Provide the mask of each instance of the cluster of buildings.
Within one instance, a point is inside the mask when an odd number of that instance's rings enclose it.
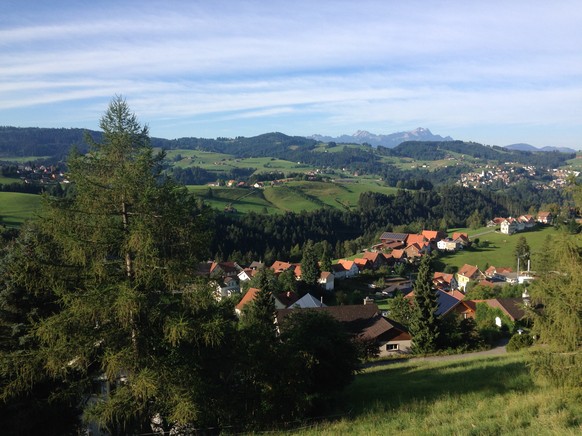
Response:
[[[301,297],[294,292],[283,292],[274,296],[278,322],[294,310],[306,309],[326,311],[345,325],[351,333],[363,340],[372,341],[377,344],[380,355],[409,352],[412,339],[406,327],[390,319],[390,314],[379,310],[373,299],[366,297],[363,303],[358,305],[328,306],[320,299],[308,293]],[[414,262],[417,258],[435,249],[450,251],[467,246],[470,242],[466,234],[460,232],[450,237],[440,232],[426,230],[418,234],[384,232],[381,236],[380,243],[353,260],[343,259],[332,265],[331,271],[322,271],[319,280],[322,290],[334,291],[334,280],[342,280],[357,276],[364,269],[377,269],[383,266],[392,266],[399,262]],[[520,320],[524,315],[522,299],[466,300],[465,293],[469,282],[491,287],[506,283],[522,283],[532,278],[529,272],[515,272],[510,268],[490,266],[484,273],[477,266],[465,265],[454,274],[435,272],[433,278],[433,288],[438,298],[438,316],[444,317],[453,314],[466,318],[475,317],[477,303],[483,303],[493,308],[499,308],[510,320]],[[212,278],[217,299],[221,299],[241,292],[241,283],[250,281],[260,269],[266,267],[272,270],[275,276],[288,272],[297,280],[301,280],[301,264],[275,260],[269,267],[257,261],[244,268],[235,262],[208,262],[200,266],[200,273]],[[412,278],[390,277],[385,278],[382,285],[369,285],[376,288],[375,293],[383,297],[401,294],[412,304],[414,300],[414,283]],[[242,315],[244,306],[254,299],[259,289],[251,287],[244,295],[235,308],[238,315]]]
[[[501,233],[510,235],[519,232],[531,229],[539,223],[542,224],[551,224],[555,218],[551,212],[538,212],[536,219],[531,215],[522,215],[516,218],[510,217],[506,218],[502,217],[495,217],[487,223],[487,227],[499,227]]]

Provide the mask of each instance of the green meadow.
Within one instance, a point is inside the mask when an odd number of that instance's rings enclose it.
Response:
[[[275,186],[267,186],[263,189],[197,186],[191,185],[187,188],[206,202],[212,207],[222,210],[228,205],[232,205],[240,212],[244,213],[252,211],[262,213],[266,208],[268,213],[276,213],[310,211],[325,207],[352,209],[357,207],[359,197],[362,192],[371,191],[387,194],[396,193],[396,188],[387,187],[377,180],[367,179],[362,178],[349,181],[330,182],[308,181],[293,181]],[[210,188],[213,197],[207,196]]]
[[[33,217],[39,206],[41,198],[40,195],[8,192],[0,192],[0,224],[13,227],[18,226],[23,223],[26,219]]]
[[[582,433],[582,391],[573,389],[563,389],[537,385],[532,381],[524,354],[518,353],[494,356],[441,361],[427,361],[415,359],[404,363],[394,363],[366,370],[357,376],[352,384],[341,394],[336,397],[336,407],[325,415],[330,417],[327,422],[312,424],[289,434],[300,435],[436,435],[573,435]]]
[[[517,266],[517,260],[514,253],[518,239],[523,236],[526,240],[531,249],[531,269],[536,271],[536,261],[541,253],[544,251],[546,239],[549,236],[555,235],[558,231],[552,226],[538,226],[530,230],[509,235],[503,234],[490,228],[485,228],[468,231],[465,229],[455,229],[455,231],[466,231],[473,241],[478,237],[480,247],[472,247],[468,249],[459,251],[453,254],[444,254],[439,258],[444,264],[455,266],[460,268],[465,264],[476,265],[482,269],[487,265],[511,267],[515,270]],[[520,265],[520,269],[525,270],[528,265]]]

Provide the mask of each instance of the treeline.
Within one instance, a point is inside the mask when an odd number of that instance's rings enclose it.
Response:
[[[390,195],[368,192],[361,194],[357,210],[352,211],[324,208],[312,212],[288,213],[281,215],[265,215],[250,213],[240,217],[215,212],[213,227],[217,230],[211,244],[211,251],[215,258],[224,260],[232,258],[233,253],[244,260],[262,260],[269,262],[279,259],[289,259],[295,247],[304,245],[309,241],[326,241],[333,251],[333,256],[337,258],[352,255],[357,251],[374,243],[380,232],[397,229],[405,231],[418,232],[424,229],[444,229],[456,226],[464,226],[473,212],[477,210],[485,217],[502,216],[507,214],[507,208],[502,204],[507,202],[504,196],[493,193],[487,193],[457,186],[446,186],[437,190],[417,191],[400,190],[395,194]]]

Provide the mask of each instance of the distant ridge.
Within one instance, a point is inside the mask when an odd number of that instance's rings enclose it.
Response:
[[[367,131],[359,130],[351,135],[344,134],[338,137],[334,137],[315,134],[308,138],[323,142],[352,143],[361,144],[367,143],[373,146],[381,146],[393,148],[406,141],[451,141],[454,139],[449,136],[443,137],[439,135],[435,135],[427,128],[419,127],[414,130],[394,133],[385,135],[379,134],[374,134]]]
[[[517,143],[515,144],[510,144],[503,147],[510,150],[513,150],[535,152],[543,151],[544,152],[555,152],[572,153],[576,153],[576,150],[566,147],[561,147],[547,146],[540,148],[538,148],[530,144],[524,143]]]

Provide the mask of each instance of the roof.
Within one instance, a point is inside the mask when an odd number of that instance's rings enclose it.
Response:
[[[289,308],[291,309],[298,308],[304,309],[309,308],[327,307],[326,305],[312,295],[308,293],[302,297],[298,300],[293,303]]]
[[[465,264],[464,266],[459,269],[458,274],[469,278],[473,278],[477,276],[479,272],[479,270],[477,266],[476,266]]]
[[[243,309],[243,307],[251,301],[254,300],[257,294],[260,290],[257,288],[249,288],[248,290],[240,301],[235,307],[235,309],[239,310],[239,311]]]
[[[551,212],[541,211],[539,212],[538,213],[538,218],[546,218],[550,216],[551,214]]]
[[[402,249],[396,249],[392,251],[391,254],[394,259],[399,259],[403,257],[405,257],[406,252]]]
[[[326,271],[322,271],[320,274],[320,279],[322,280],[326,280],[331,277],[333,277],[333,273]]]
[[[276,298],[286,307],[288,307],[294,303],[299,299],[298,295],[294,292],[290,291],[286,292],[285,292],[278,294]]]
[[[337,262],[340,264],[347,270],[349,270],[353,268],[355,264],[357,266],[354,261],[350,260],[342,259]]]
[[[347,332],[358,336],[361,338],[373,340],[386,333],[392,330],[398,330],[403,332],[407,332],[405,327],[389,319],[382,317],[376,304],[366,304],[364,305],[350,305],[322,307],[304,310],[320,310],[328,313],[335,319],[342,323]],[[280,323],[285,317],[291,313],[291,309],[277,310],[277,319]]]
[[[410,234],[407,239],[406,242],[408,246],[415,244],[416,244],[420,247],[424,246],[428,242],[427,238],[424,237],[426,236],[414,234]]]
[[[444,236],[440,231],[427,230],[423,230],[422,233],[423,236],[430,241],[440,239]]]
[[[437,316],[443,316],[450,312],[453,308],[457,306],[461,301],[453,296],[443,291],[439,290],[434,290],[437,294],[437,299],[438,307],[436,313]],[[405,298],[414,298],[415,292],[413,291],[406,295]]]
[[[276,272],[282,272],[290,269],[294,266],[290,263],[282,261],[276,261],[271,265],[270,269],[274,270]]]
[[[369,261],[368,259],[362,258],[358,258],[354,259],[354,261],[359,268],[364,268],[368,266],[370,262]]]
[[[458,238],[468,239],[468,235],[467,233],[459,232],[454,232],[452,236],[453,241],[454,240]]]
[[[497,299],[489,299],[483,301],[491,307],[500,309],[514,321],[522,319],[526,314],[525,310],[523,308],[524,302],[522,298],[501,298]]]
[[[406,240],[409,235],[406,233],[400,233],[384,232],[380,237],[381,240],[387,240],[402,241],[406,241]]]

